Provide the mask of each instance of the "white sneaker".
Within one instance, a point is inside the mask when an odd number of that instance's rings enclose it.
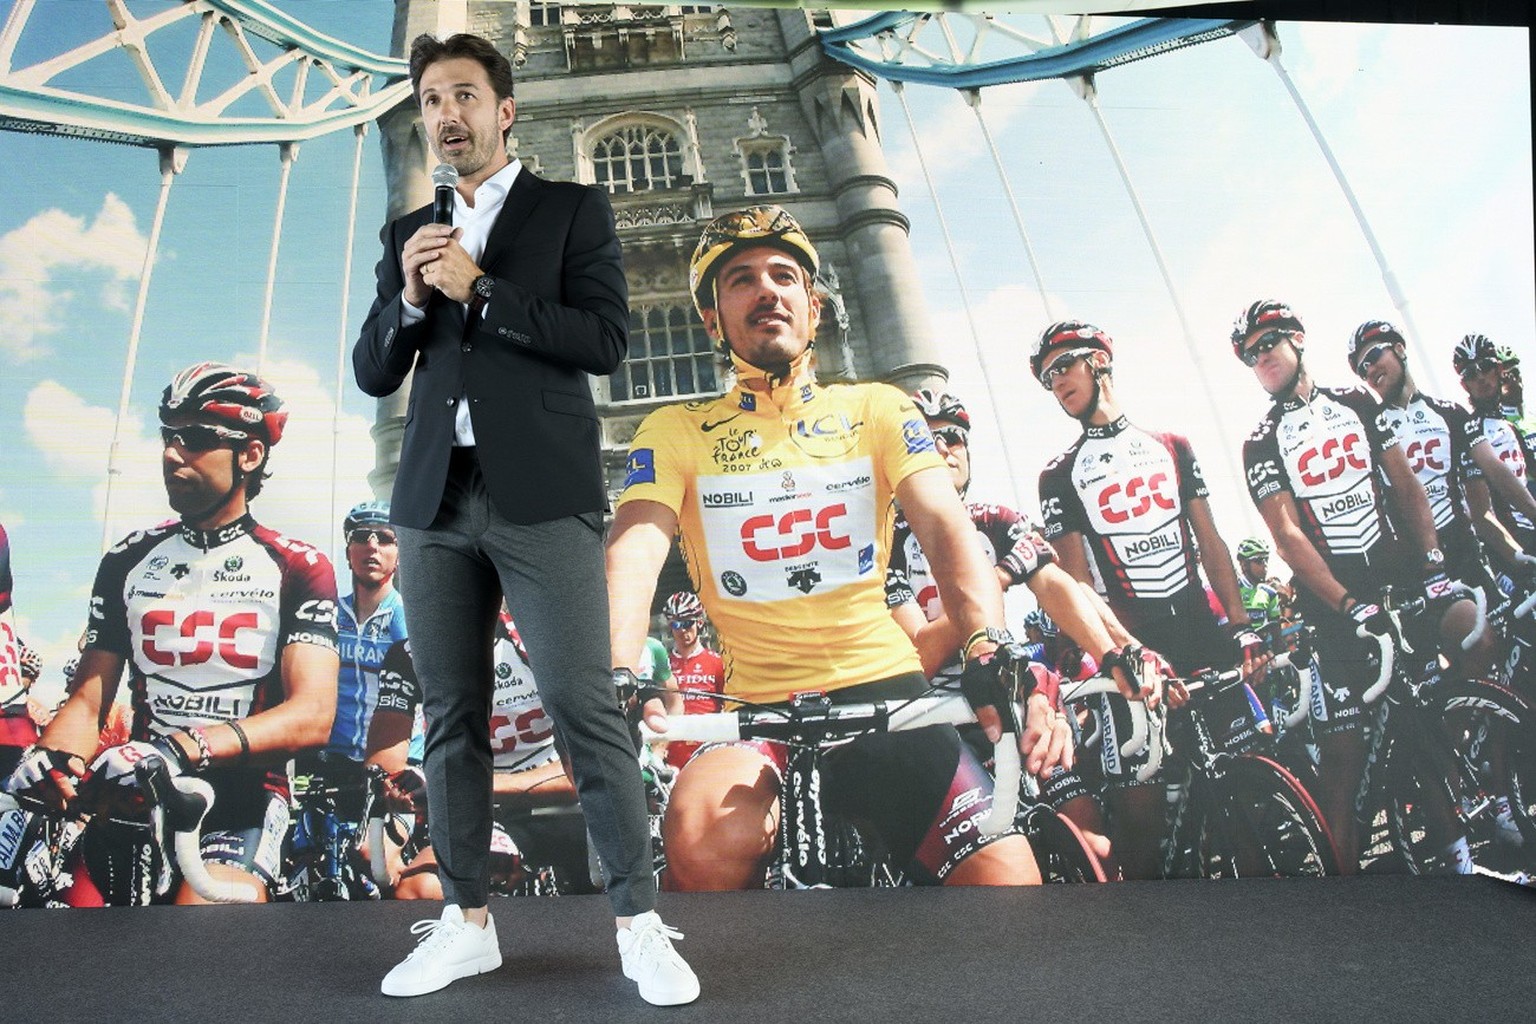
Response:
[[[444,907],[440,920],[420,920],[411,927],[411,932],[422,936],[416,948],[387,974],[380,985],[384,995],[401,997],[416,996],[440,990],[455,980],[495,970],[501,966],[502,959],[493,918],[488,914],[484,929],[466,921],[459,906],[450,903]]]
[[[630,928],[620,928],[616,934],[624,975],[638,984],[640,995],[649,1003],[660,1006],[687,1004],[698,998],[700,991],[699,981],[693,971],[672,946],[671,941],[683,939],[682,933],[664,924],[654,910],[633,917]]]

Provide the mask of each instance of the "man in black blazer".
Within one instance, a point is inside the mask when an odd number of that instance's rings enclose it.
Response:
[[[376,297],[353,353],[358,384],[368,395],[389,395],[414,371],[392,504],[400,545],[400,586],[409,615],[414,663],[423,688],[427,726],[425,752],[430,833],[448,906],[412,953],[384,978],[385,995],[418,995],[499,966],[502,958],[487,906],[492,777],[489,720],[493,627],[503,593],[527,647],[541,697],[573,774],[615,911],[623,970],[652,1004],[684,1003],[698,997],[698,980],[669,943],[680,936],[657,918],[649,827],[638,766],[611,682],[602,534],[606,497],[596,414],[586,374],[611,374],[627,352],[627,288],[610,204],[598,188],[541,180],[507,157],[505,140],[515,115],[510,64],[487,40],[458,34],[444,41],[423,35],[412,44],[410,72],[430,149],[459,172],[452,225],[433,224],[429,205],[384,227]]]

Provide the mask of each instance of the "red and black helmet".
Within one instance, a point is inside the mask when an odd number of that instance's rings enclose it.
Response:
[[[1288,304],[1275,298],[1255,301],[1236,317],[1231,334],[1231,342],[1234,355],[1241,357],[1244,343],[1250,334],[1257,330],[1277,330],[1291,336],[1294,344],[1296,336],[1305,334],[1304,325]]]
[[[1453,350],[1453,366],[1458,376],[1464,376],[1467,370],[1481,362],[1499,363],[1499,351],[1491,339],[1481,334],[1467,334],[1457,344]]]
[[[931,389],[924,388],[914,392],[911,396],[913,402],[926,419],[947,422],[968,431],[972,424],[967,410],[957,397],[947,392],[936,392]]]
[[[219,426],[231,434],[243,437],[256,437],[271,447],[280,442],[288,414],[282,411],[282,401],[270,385],[257,375],[215,362],[201,362],[181,370],[163,390],[158,414],[163,424],[182,417]]]
[[[1059,349],[1091,348],[1103,351],[1113,359],[1113,340],[1101,329],[1086,322],[1075,320],[1065,320],[1051,324],[1040,335],[1030,356],[1031,374],[1038,380],[1048,355]]]
[[[1381,320],[1368,320],[1358,326],[1351,336],[1347,346],[1347,358],[1351,372],[1360,373],[1357,364],[1360,354],[1379,344],[1406,343],[1406,338],[1394,324]]]

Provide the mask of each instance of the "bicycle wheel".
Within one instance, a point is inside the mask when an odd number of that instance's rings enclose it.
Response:
[[[1530,736],[1532,721],[1530,706],[1516,692],[1489,682],[1475,682],[1450,688],[1435,696],[1446,734],[1458,757],[1469,805],[1482,807],[1470,822],[1474,847],[1485,846],[1487,837],[1493,837],[1503,856],[1514,866],[1531,859],[1531,851],[1536,851],[1536,747]],[[1487,798],[1509,796],[1519,842],[1511,844],[1494,819],[1495,809],[1482,806]]]
[[[1450,739],[1435,716],[1437,709],[1395,704],[1389,717],[1390,744],[1385,751],[1381,780],[1388,839],[1406,871],[1412,874],[1445,873],[1453,867],[1446,856],[1450,843],[1467,831],[1460,803],[1460,793],[1476,794],[1476,785],[1464,778]]]
[[[1044,883],[1106,882],[1107,875],[1099,859],[1088,846],[1080,831],[1071,820],[1040,804],[1026,813],[1023,825]]]
[[[1230,760],[1222,777],[1206,780],[1192,795],[1195,839],[1201,875],[1205,877],[1261,877],[1320,876],[1338,873],[1338,862],[1330,832],[1310,794],[1291,773],[1267,757],[1247,755]]]

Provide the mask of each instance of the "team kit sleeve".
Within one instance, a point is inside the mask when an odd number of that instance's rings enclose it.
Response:
[[[1055,542],[1068,532],[1087,533],[1087,526],[1078,497],[1071,483],[1069,458],[1064,454],[1050,462],[1040,474],[1039,489],[1043,525],[1042,538],[1049,542]]]
[[[283,577],[283,591],[280,603],[279,648],[295,643],[310,643],[335,651],[339,650],[336,621],[338,604],[334,570],[328,558],[317,549],[296,541],[286,541],[289,551],[288,568]]]
[[[1243,444],[1244,477],[1252,500],[1257,507],[1274,494],[1291,492],[1291,487],[1282,469],[1278,443],[1271,424],[1266,419]]]
[[[675,407],[664,407],[653,412],[643,420],[632,441],[626,465],[626,474],[618,501],[619,507],[633,500],[648,500],[657,502],[680,514],[686,488],[687,472],[683,452],[678,442],[689,425],[676,414]]]
[[[1188,438],[1178,435],[1170,435],[1171,445],[1179,475],[1180,497],[1185,502],[1194,499],[1207,499],[1210,491]]]
[[[378,710],[392,711],[411,716],[420,700],[420,691],[411,657],[408,639],[403,639],[391,645],[382,661],[379,673]]]
[[[909,476],[921,470],[931,468],[947,468],[938,453],[931,433],[923,417],[908,397],[895,387],[881,384],[870,386],[867,402],[867,420],[876,433],[876,468],[884,474],[893,492]]]
[[[108,551],[99,564],[92,588],[84,648],[104,651],[120,656],[126,661],[132,662],[132,640],[127,618],[125,595],[127,573],[132,563],[132,549],[126,540]]]

